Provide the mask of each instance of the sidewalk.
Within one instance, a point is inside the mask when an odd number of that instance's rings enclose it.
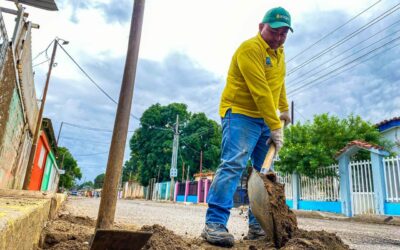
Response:
[[[20,249],[18,250],[32,249],[39,244],[41,232],[46,222],[55,216],[58,210],[66,199],[66,195],[35,191],[16,190],[0,189],[0,250],[11,249]]]
[[[316,211],[296,210],[292,210],[298,217],[311,218],[319,219],[334,220],[348,221],[366,223],[380,224],[389,225],[393,225],[400,226],[400,217],[396,216],[380,215],[359,215],[352,217],[347,217],[343,215],[339,214],[324,212]]]

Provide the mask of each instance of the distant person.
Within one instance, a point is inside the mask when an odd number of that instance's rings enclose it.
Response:
[[[228,73],[225,89],[222,94],[219,113],[222,118],[222,127],[221,162],[209,191],[207,200],[208,204],[204,229],[201,236],[211,244],[229,247],[234,245],[234,236],[228,232],[226,227],[233,204],[233,196],[243,171],[246,167],[247,162],[250,158],[254,169],[260,170],[269,147],[268,141],[275,143],[277,153],[283,145],[283,130],[280,120],[284,120],[287,125],[290,121],[285,86],[285,59],[283,47],[288,31],[292,31],[290,14],[281,6],[267,11],[262,21],[259,25],[259,33],[254,37],[242,43],[233,56]],[[250,240],[265,236],[265,233],[249,209],[249,229],[248,234],[245,238]]]

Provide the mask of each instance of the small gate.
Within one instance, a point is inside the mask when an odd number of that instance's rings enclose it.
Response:
[[[351,191],[352,213],[353,215],[368,214],[376,214],[375,203],[375,195],[373,183],[372,167],[370,161],[356,161],[350,163],[350,181]]]

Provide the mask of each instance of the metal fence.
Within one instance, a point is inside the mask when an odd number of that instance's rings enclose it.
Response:
[[[325,167],[321,168],[316,171],[316,177],[312,178],[305,176],[300,176],[300,195],[299,199],[302,200],[327,201],[336,201],[340,200],[339,178],[339,174],[338,165],[331,165],[333,166]]]
[[[356,215],[361,214],[376,214],[375,205],[375,195],[373,183],[373,179],[371,162],[365,160],[363,161],[358,161],[350,162],[350,178],[351,195],[352,209],[352,213]]]
[[[285,195],[286,199],[293,199],[293,192],[292,179],[292,175],[287,173],[285,174],[277,172],[277,178],[278,182],[284,184],[285,186]]]
[[[384,158],[383,160],[384,166],[384,170],[386,186],[386,201],[389,202],[400,202],[400,157],[398,156],[396,157],[388,158]]]

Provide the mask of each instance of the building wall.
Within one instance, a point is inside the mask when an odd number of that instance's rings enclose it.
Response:
[[[14,167],[17,168],[18,156],[20,145],[22,142],[24,131],[24,122],[21,104],[16,88],[14,88],[12,92],[12,97],[8,112],[8,117],[4,131],[3,137],[0,146],[0,188],[13,188],[13,183],[18,183],[22,176],[16,176],[12,174],[15,173]]]
[[[400,127],[394,127],[382,132],[383,137],[388,140],[395,143],[400,143]],[[396,145],[393,149],[394,152],[398,155],[400,155],[400,145],[398,144],[396,144]]]
[[[42,185],[42,182],[46,164],[46,160],[48,156],[49,152],[49,149],[47,143],[46,138],[43,132],[42,132],[38,140],[37,147],[33,164],[31,177],[30,180],[28,188],[30,190],[40,190]]]

